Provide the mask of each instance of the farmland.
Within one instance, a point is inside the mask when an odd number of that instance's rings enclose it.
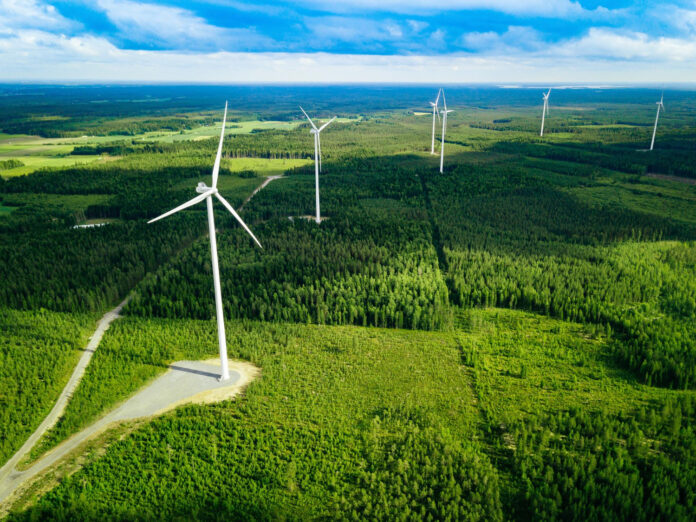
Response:
[[[96,89],[26,100],[24,112],[0,99],[0,157],[24,163],[0,172],[0,274],[1,370],[2,463],[7,460],[39,422],[63,385],[97,317],[128,295],[133,297],[103,339],[59,422],[43,436],[22,465],[26,466],[142,388],[175,361],[217,356],[208,237],[204,213],[198,206],[150,226],[144,222],[192,198],[198,181],[209,183],[224,97],[232,100],[220,174],[219,190],[237,209],[268,176],[280,176],[249,200],[240,213],[264,246],[257,249],[229,214],[215,210],[229,357],[254,363],[262,373],[238,399],[211,405],[184,406],[156,418],[115,428],[63,463],[74,472],[59,479],[50,473],[1,507],[10,520],[57,519],[241,519],[694,520],[696,508],[696,185],[684,181],[696,179],[696,103],[689,91],[667,91],[670,109],[662,119],[655,152],[644,152],[652,130],[655,92],[641,89],[556,90],[544,138],[539,138],[539,89],[448,88],[449,115],[443,174],[438,172],[440,156],[430,156],[430,88],[339,87],[328,102],[325,87],[207,88],[159,87]],[[298,102],[320,121],[340,115],[322,134],[321,224],[299,218],[314,214],[314,146]],[[31,157],[74,161],[33,169]],[[87,222],[108,222],[100,228],[73,229]]]

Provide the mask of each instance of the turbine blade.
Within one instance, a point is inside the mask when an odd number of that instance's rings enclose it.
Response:
[[[220,194],[216,192],[215,195],[223,204],[237,220],[240,224],[252,238],[260,248],[263,248],[261,244],[234,209],[227,200],[224,199]]]
[[[312,127],[316,130],[317,128],[311,119],[300,105],[300,108],[303,113],[309,121]]]
[[[441,90],[443,99],[443,105],[445,110],[447,110],[446,101],[444,90]]]
[[[337,118],[337,115],[330,120],[319,128],[318,131],[319,132],[320,132]]]
[[[435,103],[435,105],[436,107],[439,101],[439,98],[442,91],[442,89],[439,89],[437,97]]]
[[[217,183],[221,158],[223,142],[224,138],[225,128],[227,109],[227,100],[225,106],[220,138],[216,157],[213,169],[212,176],[212,188],[215,188]]]
[[[207,197],[212,193],[212,191],[208,191],[204,193],[197,196],[183,204],[147,222],[149,224],[169,216],[179,211],[194,205],[205,199]]]

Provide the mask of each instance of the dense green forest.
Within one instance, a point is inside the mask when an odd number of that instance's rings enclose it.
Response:
[[[455,110],[448,121],[444,174],[438,172],[439,156],[430,156],[430,119],[425,110],[432,88],[346,87],[329,94],[325,88],[122,87],[85,89],[0,86],[7,98],[25,101],[23,108],[0,97],[1,132],[69,137],[87,134],[106,137],[65,149],[71,157],[103,155],[110,160],[37,172],[0,181],[0,323],[0,414],[10,427],[0,435],[0,463],[7,459],[39,422],[62,387],[97,317],[130,294],[133,298],[105,336],[63,416],[30,453],[33,461],[148,383],[175,360],[213,358],[217,352],[208,236],[202,206],[148,226],[145,221],[191,198],[199,180],[208,183],[218,138],[166,142],[130,137],[150,131],[177,132],[218,123],[220,98],[236,96],[230,120],[298,121],[298,100],[320,117],[347,116],[322,132],[321,225],[315,223],[313,146],[307,123],[227,136],[224,145],[219,191],[238,209],[268,175],[283,174],[245,203],[240,213],[264,246],[258,250],[229,214],[216,210],[222,290],[230,356],[255,363],[262,373],[238,399],[213,405],[182,407],[157,419],[128,426],[108,447],[70,457],[81,470],[57,484],[48,479],[14,499],[9,519],[165,519],[526,520],[693,520],[696,516],[696,223],[696,133],[691,116],[696,107],[688,92],[671,91],[654,152],[646,152],[654,116],[654,92],[647,90],[559,90],[543,139],[538,136],[539,94],[535,89],[451,88],[446,95]]]

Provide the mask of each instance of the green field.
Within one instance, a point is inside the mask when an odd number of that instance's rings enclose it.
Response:
[[[178,132],[148,132],[133,136],[86,136],[71,138],[43,138],[24,135],[10,135],[0,133],[0,161],[14,159],[23,162],[23,166],[7,169],[0,169],[0,175],[6,178],[29,174],[39,169],[66,167],[113,159],[100,155],[70,155],[75,146],[88,146],[108,144],[121,141],[170,143],[184,141],[208,139],[219,136],[219,125],[202,127]],[[288,122],[258,121],[242,121],[229,124],[225,135],[249,134],[253,131],[266,130],[292,130],[302,123],[298,121]],[[236,171],[249,169],[256,170],[265,170],[264,162],[254,163],[253,158],[248,158],[249,165],[241,166],[238,161],[229,167]],[[283,170],[303,164],[279,161],[266,175],[282,174]],[[347,122],[356,121],[340,117],[337,121]]]
[[[8,215],[16,209],[16,207],[7,206],[3,205],[0,202],[0,217],[3,217]]]

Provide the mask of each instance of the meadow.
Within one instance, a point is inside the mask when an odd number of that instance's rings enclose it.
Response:
[[[205,213],[197,207],[150,226],[145,221],[191,198],[197,181],[208,182],[219,130],[220,96],[234,96],[219,183],[221,193],[237,208],[269,176],[280,176],[245,204],[241,214],[265,248],[257,249],[226,212],[215,211],[230,356],[257,364],[262,373],[237,400],[206,406],[183,406],[158,418],[119,427],[67,459],[73,474],[56,481],[50,473],[4,508],[10,520],[85,519],[602,520],[693,520],[696,516],[696,188],[694,103],[689,92],[669,91],[654,153],[644,153],[654,115],[654,92],[637,89],[555,90],[544,139],[538,137],[539,95],[535,89],[448,88],[449,116],[444,173],[438,173],[439,156],[430,156],[430,88],[344,87],[328,96],[326,88],[95,88],[83,94],[66,89],[40,102],[29,97],[22,111],[0,99],[0,131],[71,143],[74,158],[107,157],[111,160],[44,169],[0,182],[1,316],[6,323],[24,325],[0,334],[10,345],[0,375],[10,391],[1,397],[5,415],[13,428],[0,457],[6,460],[47,409],[95,318],[131,293],[133,298],[105,336],[63,416],[30,453],[26,466],[127,398],[178,360],[211,358],[217,354]],[[298,101],[315,117],[342,116],[322,133],[321,226],[303,218],[314,214],[314,150],[308,124],[298,118]],[[57,370],[50,377],[29,351],[34,344],[52,352]],[[26,363],[33,368],[38,392],[32,403],[19,391]],[[108,226],[74,230],[75,224],[103,220]],[[37,337],[45,324],[61,342]]]

